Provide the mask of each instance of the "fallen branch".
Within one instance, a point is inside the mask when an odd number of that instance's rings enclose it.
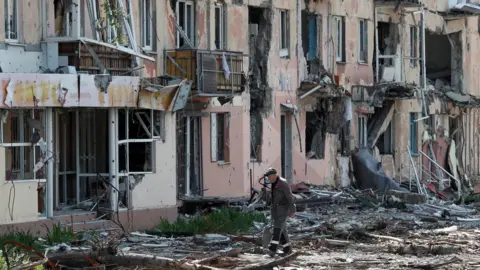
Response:
[[[190,263],[193,264],[201,264],[199,265],[211,263],[212,261],[216,260],[222,256],[220,254],[216,254],[216,255],[209,257],[198,260],[195,260]]]
[[[370,237],[374,238],[381,239],[389,240],[399,242],[404,242],[404,240],[400,238],[389,236],[378,235],[364,232],[363,234]]]
[[[160,266],[163,267],[176,267],[182,264],[182,263],[176,260],[168,258],[151,255],[133,253],[129,253],[117,255],[98,256],[98,254],[85,254],[81,252],[71,252],[67,253],[62,253],[52,254],[48,261],[56,263],[78,265],[78,263],[85,261],[84,256],[88,255],[88,256],[92,261],[112,264],[116,264],[120,266],[125,266],[134,265],[146,267]]]
[[[44,258],[44,259],[37,261],[26,264],[25,264],[12,268],[12,270],[18,270],[31,269],[37,266],[43,265],[47,263],[48,262],[48,258]]]
[[[348,241],[343,240],[325,239],[320,239],[321,243],[325,246],[336,247],[344,247],[350,245],[350,242]]]
[[[217,268],[209,266],[197,264],[187,263],[186,263],[182,265],[181,264],[180,269],[187,270],[226,270],[223,268]]]
[[[420,265],[416,265],[414,266],[415,268],[426,269],[432,269],[441,267],[447,265],[462,261],[461,259],[456,256],[455,256],[447,260],[442,262],[436,263],[429,263]],[[411,266],[410,264],[409,266]]]
[[[264,269],[264,268],[277,266],[283,264],[288,261],[294,259],[301,254],[298,252],[293,252],[293,253],[282,258],[275,260],[263,263],[257,263],[244,266],[245,267],[234,268],[234,270],[255,270]]]

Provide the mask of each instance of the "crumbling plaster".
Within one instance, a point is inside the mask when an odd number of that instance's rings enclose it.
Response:
[[[248,195],[250,187],[249,182],[248,166],[249,154],[249,114],[247,108],[240,106],[231,106],[227,105],[221,106],[210,107],[208,111],[209,113],[201,118],[202,134],[203,184],[204,196],[219,196],[238,197]],[[211,162],[211,138],[210,133],[211,131],[210,112],[230,112],[229,138],[230,160],[228,163]]]
[[[42,39],[42,31],[41,12],[38,11],[41,10],[41,1],[18,1],[19,4],[18,21],[19,36],[16,42],[5,41],[5,13],[0,11],[0,67],[3,72],[9,72],[13,73],[26,72],[35,73],[39,72],[40,67],[44,66],[40,43]],[[0,4],[3,9],[5,0],[4,0],[0,0]],[[28,16],[23,15],[28,13]]]
[[[294,117],[292,115],[292,143],[293,179],[288,179],[293,182],[309,182],[315,184],[334,184],[335,169],[336,165],[337,141],[337,135],[327,133],[325,145],[326,145],[324,159],[318,160],[307,160],[305,150],[305,120],[306,114],[304,109],[299,108],[299,111],[296,115],[299,126],[300,135],[297,128]],[[274,167],[281,172],[280,139],[280,124],[281,106],[276,106],[273,113],[264,121],[264,130],[262,150],[262,162],[251,162],[249,167],[253,172],[254,180],[258,179],[268,167]],[[276,94],[276,100],[279,104],[286,103],[292,97],[286,93],[281,93],[284,95]],[[300,144],[299,135],[301,139]]]
[[[165,140],[155,142],[155,156],[154,160],[155,168],[155,173],[145,174],[144,178],[134,188],[132,192],[132,203],[134,210],[149,208],[161,208],[176,205],[177,194],[176,169],[176,132],[175,127],[176,119],[175,114],[167,113],[165,116]]]
[[[346,56],[346,63],[335,63],[334,70],[334,74],[339,76],[340,84],[350,91],[352,85],[369,85],[373,83],[373,76],[372,61],[374,57],[374,15],[374,0],[364,1],[347,0],[343,1],[331,1],[331,16],[345,16]],[[364,19],[368,20],[368,24],[367,28],[368,32],[368,56],[367,63],[358,63],[359,29],[359,19]],[[331,40],[329,37],[327,40]]]

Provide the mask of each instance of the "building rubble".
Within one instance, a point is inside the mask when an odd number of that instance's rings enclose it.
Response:
[[[105,268],[103,269],[135,266],[153,269],[272,269],[272,267],[285,267],[280,269],[375,269],[379,267],[421,269],[459,269],[475,269],[480,266],[480,258],[477,254],[480,248],[478,244],[480,219],[475,206],[461,205],[435,199],[417,203],[409,203],[418,200],[414,193],[401,194],[397,192],[389,192],[377,193],[372,190],[357,190],[350,187],[342,189],[314,186],[302,183],[292,185],[292,189],[297,199],[297,215],[288,221],[289,232],[296,249],[295,253],[287,257],[270,258],[261,251],[268,241],[262,240],[264,228],[270,223],[255,223],[250,234],[214,234],[197,235],[187,234],[170,234],[166,232],[133,232],[128,234],[112,232],[103,232],[97,235],[85,233],[82,240],[77,242],[77,246],[70,244],[53,247],[49,251],[48,258],[54,263],[70,267],[91,266],[90,260]],[[265,200],[257,203],[257,210],[248,210],[244,203],[244,211],[263,211],[268,217],[268,209],[262,209],[261,205],[266,206]]]

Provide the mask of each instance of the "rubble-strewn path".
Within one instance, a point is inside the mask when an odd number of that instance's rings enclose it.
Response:
[[[207,214],[201,213],[194,217],[185,217],[179,222],[144,233],[106,232],[84,232],[76,243],[58,245],[46,249],[49,263],[84,269],[230,269],[242,270],[265,269],[480,269],[480,219],[474,207],[456,205],[451,202],[434,200],[414,204],[416,194],[376,194],[370,190],[360,191],[349,189],[338,191],[303,186],[294,189],[297,199],[299,212],[288,221],[289,230],[296,252],[286,257],[269,258],[264,251],[265,240],[263,232],[266,225],[263,213],[268,214],[268,210],[257,210],[263,206],[245,208],[240,212],[228,209]],[[247,219],[254,226],[236,226],[249,233],[200,233],[199,223],[187,223],[188,220],[207,222],[208,231],[227,226],[228,218],[220,218],[220,214],[232,215],[237,212],[235,224]],[[198,233],[182,233],[185,227]],[[233,230],[234,226],[229,224],[229,230],[218,230],[223,232]]]

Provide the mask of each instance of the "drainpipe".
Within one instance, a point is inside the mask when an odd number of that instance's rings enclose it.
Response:
[[[108,158],[110,162],[109,163],[109,183],[115,188],[111,188],[110,195],[110,203],[112,211],[116,212],[118,207],[118,194],[116,189],[118,189],[117,163],[116,155],[117,141],[117,135],[116,137],[117,131],[116,112],[117,108],[109,108],[108,111],[109,133],[108,131],[109,136],[108,140],[109,152]]]
[[[47,36],[47,9],[46,0],[42,0],[41,2],[42,18],[42,39],[45,40]]]
[[[301,12],[300,1],[298,0],[296,2],[296,18],[297,24],[296,22],[297,30],[297,40],[296,44],[297,58],[297,86],[295,87],[299,87],[301,82],[300,81],[300,71],[301,63],[300,58],[301,60],[300,45],[302,32],[301,31]],[[300,23],[299,21],[300,19]]]
[[[331,1],[329,0],[328,2],[328,6],[327,25],[327,61],[328,65],[327,70],[328,68],[329,72],[333,74],[333,61],[334,61],[332,53],[332,46],[331,37],[332,39],[331,32],[331,22],[332,18],[331,13],[332,9],[331,8]]]
[[[48,218],[53,217],[54,207],[54,163],[53,140],[53,109],[48,107],[46,111],[47,123],[47,128],[46,133],[47,140],[46,144],[47,148],[47,177],[46,182],[47,180],[46,188],[47,196],[47,206],[46,213]]]
[[[421,21],[422,41],[422,82],[423,90],[426,90],[427,88],[426,68],[426,63],[425,58],[426,60],[425,43],[425,9],[423,8],[421,12]]]

